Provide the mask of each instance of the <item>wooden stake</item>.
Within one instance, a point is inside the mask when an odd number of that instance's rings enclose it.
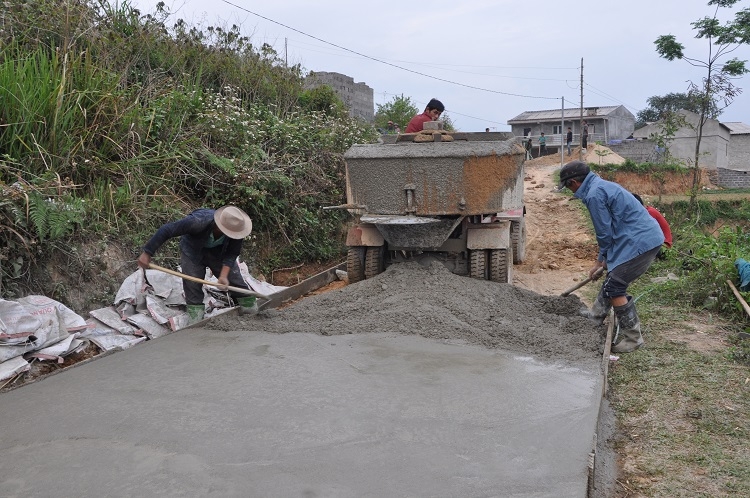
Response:
[[[732,280],[726,279],[727,282],[731,288],[734,294],[740,302],[746,313],[750,316],[750,307],[735,286],[731,281]]]

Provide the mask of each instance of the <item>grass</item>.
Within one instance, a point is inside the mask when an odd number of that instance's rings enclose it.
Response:
[[[622,466],[622,488],[640,496],[659,497],[709,497],[750,496],[750,446],[747,442],[750,435],[750,384],[747,366],[737,363],[728,352],[727,339],[734,334],[736,326],[676,305],[667,307],[648,298],[648,294],[657,290],[646,275],[630,287],[634,296],[649,291],[638,301],[646,345],[635,353],[622,355],[610,370],[610,399],[620,422],[620,434],[616,445]]]

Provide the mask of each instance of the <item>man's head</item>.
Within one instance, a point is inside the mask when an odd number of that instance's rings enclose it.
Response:
[[[242,239],[248,236],[252,230],[252,223],[250,217],[242,210],[234,206],[225,206],[215,210],[214,219],[216,226],[228,237],[234,239]]]
[[[560,172],[560,182],[557,188],[560,190],[567,187],[575,193],[591,170],[586,163],[576,160],[577,161],[572,161],[564,165]]]
[[[544,132],[541,132],[540,136],[544,136]]]
[[[568,131],[572,131],[571,127],[568,127],[567,129]]]
[[[444,105],[438,99],[432,98],[428,103],[426,107],[426,112],[431,116],[433,121],[437,120],[445,109]]]

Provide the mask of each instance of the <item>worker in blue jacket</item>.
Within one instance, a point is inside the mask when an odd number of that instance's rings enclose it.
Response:
[[[632,296],[627,294],[627,288],[635,280],[646,272],[656,257],[664,241],[664,235],[657,222],[629,191],[616,183],[604,180],[594,173],[581,161],[573,161],[563,166],[560,173],[560,189],[566,187],[571,190],[576,198],[581,199],[589,211],[596,235],[599,251],[597,261],[590,271],[591,278],[601,267],[608,271],[596,300],[590,310],[585,310],[585,315],[601,324],[613,306],[619,327],[618,336],[613,340],[612,353],[631,352],[643,345],[640,323]]]

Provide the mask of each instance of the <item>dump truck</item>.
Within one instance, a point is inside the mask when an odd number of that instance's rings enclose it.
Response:
[[[390,264],[410,260],[438,260],[456,274],[506,283],[512,283],[512,266],[522,262],[525,254],[526,234],[524,218],[523,189],[525,151],[515,137],[502,133],[446,133],[434,132],[432,141],[414,141],[415,134],[399,136],[394,143],[354,145],[345,153],[347,205],[343,205],[359,219],[347,232],[347,275],[351,283],[378,275]]]

